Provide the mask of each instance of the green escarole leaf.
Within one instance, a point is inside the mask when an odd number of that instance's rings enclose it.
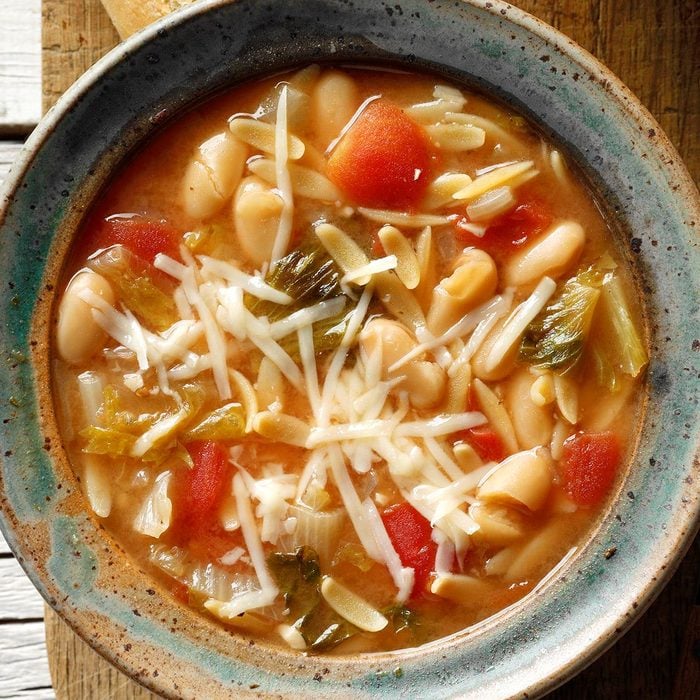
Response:
[[[396,605],[382,612],[392,625],[395,633],[401,632],[405,630],[415,632],[416,628],[420,626],[420,622],[418,614],[413,610],[403,605]]]
[[[327,301],[340,297],[346,300],[344,307],[335,315],[315,323],[313,327],[314,348],[316,352],[323,352],[335,349],[339,345],[346,330],[348,314],[348,303],[352,303],[351,299],[345,295],[341,287],[342,272],[322,247],[310,245],[294,250],[278,261],[269,272],[265,280],[267,284],[291,296],[294,301],[286,306],[246,296],[246,304],[248,309],[257,316],[265,316],[271,323],[284,318],[294,312],[322,301]],[[280,345],[297,361],[299,352],[297,333],[292,333],[281,339]]]
[[[542,369],[550,369],[563,374],[568,372],[577,364],[583,353],[597,303],[600,296],[600,290],[594,286],[596,278],[589,270],[568,280],[554,300],[527,327],[520,346],[520,360]]]
[[[289,610],[291,616],[295,619],[306,614],[317,605],[321,597],[319,587],[321,578],[320,573],[320,566],[318,556],[311,547],[300,547],[293,553],[274,552],[268,556],[268,567],[284,598],[285,604]]]
[[[321,247],[304,247],[293,251],[281,259],[272,267],[264,281],[272,287],[289,295],[294,301],[286,306],[247,296],[247,305],[250,311],[258,316],[266,316],[271,322],[282,318],[303,307],[344,294],[340,285],[342,275],[335,263]]]
[[[180,319],[172,294],[174,287],[149,262],[134,254],[122,245],[115,245],[90,258],[87,263],[89,268],[107,278],[114,288],[121,303],[132,312],[142,324],[157,331],[164,331]]]
[[[319,652],[328,650],[356,633],[357,629],[332,610],[323,599],[320,591],[321,573],[318,555],[311,547],[300,547],[293,553],[275,552],[269,555],[267,562],[271,573],[284,598],[293,626],[299,630],[311,651]]]
[[[105,455],[113,457],[130,457],[138,439],[162,422],[167,429],[160,432],[150,448],[139,459],[159,464],[171,457],[183,458],[187,462],[189,458],[184,457],[186,451],[177,439],[181,430],[195,418],[202,408],[204,397],[203,391],[200,387],[188,384],[182,387],[177,398],[170,401],[171,405],[167,410],[151,413],[136,413],[124,407],[125,402],[115,385],[107,385],[103,391],[104,399],[99,415],[101,425],[89,425],[79,433],[87,441],[83,448],[84,453]]]
[[[242,437],[245,433],[245,412],[240,403],[228,403],[205,415],[203,419],[184,433],[183,438],[185,442],[197,440],[233,440]]]

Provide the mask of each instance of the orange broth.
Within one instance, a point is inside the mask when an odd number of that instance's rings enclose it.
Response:
[[[55,392],[66,448],[94,511],[132,558],[183,602],[244,633],[312,652],[380,651],[417,646],[476,624],[523,597],[589,533],[622,475],[634,432],[628,429],[636,410],[645,355],[635,362],[612,354],[623,343],[611,304],[621,302],[635,341],[642,347],[630,276],[594,197],[557,149],[524,119],[498,103],[428,75],[356,69],[311,69],[238,87],[184,114],[138,151],[103,192],[80,233],[67,265],[56,339]],[[106,279],[112,295],[96,294],[121,316],[118,322],[88,294],[79,298],[88,314],[81,347],[65,329],[76,306],[74,280],[104,270],[93,263],[114,243],[130,248],[133,231],[110,239],[117,227],[103,220],[124,214],[143,235],[170,239],[172,257],[191,271],[197,294],[216,321],[221,289],[234,283],[201,270],[201,256],[210,256],[269,283],[275,264],[253,262],[244,244],[241,209],[248,181],[251,206],[267,206],[273,220],[253,228],[261,249],[270,249],[289,210],[292,224],[284,256],[296,249],[316,251],[337,277],[332,298],[345,295],[338,328],[311,335],[320,402],[314,407],[297,334],[275,339],[218,328],[226,349],[225,371],[216,376],[216,359],[197,302],[157,259],[148,260],[139,242],[126,258],[140,270],[128,283],[133,290],[147,277],[146,298],[165,304],[159,328],[134,307],[114,276]],[[376,202],[392,197],[386,172],[405,166],[423,147],[431,165],[415,175],[420,197],[399,209],[403,216],[438,216],[431,228],[360,209],[393,209],[356,200],[346,180],[331,184],[337,200],[287,193],[250,172],[262,158],[274,161],[282,152],[243,141],[244,127],[232,137],[228,124],[250,116],[277,129],[284,92],[290,131],[306,146],[296,163],[324,177],[328,159],[365,181],[378,176]],[[502,331],[503,323],[550,274],[554,285],[536,318],[541,318],[575,278],[596,301],[571,344],[578,348],[568,367],[539,366],[520,351],[523,331],[491,371],[483,348]],[[500,315],[466,362],[457,365],[475,328],[438,343],[445,329],[419,327],[395,308],[407,295],[427,319],[439,318],[436,293],[424,287],[428,274],[436,286],[472,260],[473,249],[490,251],[495,282],[485,296],[452,314],[448,328],[498,296]],[[544,240],[558,225],[585,232],[579,250],[532,281],[505,287],[513,259]],[[385,118],[409,146],[378,169],[361,161],[364,145],[352,141],[367,125],[375,103],[400,108],[404,116]],[[386,241],[398,241],[395,267],[340,285],[348,260],[321,240],[319,225],[338,227],[370,260],[389,260],[377,231],[393,222]],[[426,350],[392,372],[371,352],[368,327],[379,320]],[[487,202],[482,195],[461,199],[453,195],[484,179],[482,169],[530,161],[524,173],[498,184],[493,213],[471,217],[466,209]],[[368,288],[372,294],[357,334],[352,336],[339,375],[345,397],[333,394],[323,421],[324,386],[349,321]],[[312,439],[326,429],[384,420],[380,433],[365,439],[328,440],[315,444],[285,434],[287,423],[301,420]],[[363,617],[349,619],[336,599],[320,585],[327,576],[387,622],[375,632]],[[148,338],[166,337],[173,317],[196,336],[178,356],[158,360]],[[423,425],[437,416],[455,418],[455,430],[426,437],[394,428],[412,420]],[[198,148],[224,133],[226,166],[242,156],[241,173],[217,172],[217,157]],[[335,524],[299,543],[300,508],[309,519],[325,513]],[[114,328],[132,319],[151,352],[144,360]],[[406,393],[413,363],[445,386],[426,399],[419,381]],[[273,342],[291,358],[303,380],[297,388],[279,367],[279,355],[260,348]],[[226,605],[246,590],[261,588],[271,595],[244,611]],[[462,178],[435,206],[434,180],[447,172]],[[329,149],[327,124],[355,113],[341,140]],[[418,517],[433,539],[406,544],[408,523]],[[398,264],[420,267],[422,286],[405,286]],[[527,462],[514,483],[495,484],[513,466],[512,454]],[[368,392],[380,384],[385,390],[380,410],[371,415]],[[224,405],[230,422],[200,427]],[[447,144],[449,124],[464,126],[448,138],[466,139],[471,148]],[[264,419],[256,424],[245,388],[252,390]],[[259,307],[250,292],[239,293],[250,315]],[[592,453],[573,445],[579,436],[592,436]],[[187,358],[203,368],[177,374]],[[256,539],[265,564],[249,549],[249,537]],[[150,439],[169,419],[176,427]],[[512,219],[524,204],[535,214]],[[465,267],[465,286],[478,274]],[[327,99],[334,78],[341,92]],[[261,117],[261,103],[278,111]],[[287,313],[279,303],[272,311],[283,319]],[[387,279],[403,288],[393,293]]]

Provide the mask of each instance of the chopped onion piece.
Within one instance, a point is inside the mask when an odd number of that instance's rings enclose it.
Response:
[[[169,528],[172,514],[172,502],[167,494],[171,476],[171,471],[166,471],[157,476],[150,492],[137,515],[134,524],[134,529],[142,534],[157,538]]]

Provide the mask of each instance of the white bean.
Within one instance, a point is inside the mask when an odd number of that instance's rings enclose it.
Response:
[[[442,398],[445,392],[446,380],[445,372],[435,363],[419,359],[414,359],[393,372],[389,372],[389,367],[410,352],[418,343],[400,323],[386,319],[378,318],[370,321],[362,332],[359,339],[361,349],[369,357],[376,351],[377,346],[381,344],[382,358],[382,378],[385,380],[403,376],[404,380],[398,385],[397,389],[407,392],[410,401],[416,408],[426,408],[436,405]]]
[[[548,445],[551,439],[553,426],[553,417],[551,411],[544,407],[539,406],[532,401],[531,394],[533,383],[533,376],[525,369],[519,369],[508,381],[505,388],[505,402],[510,415],[517,439],[521,449],[530,449],[534,447]]]
[[[524,533],[522,518],[516,511],[505,506],[493,503],[478,503],[470,506],[468,514],[479,526],[479,532],[474,534],[479,538],[498,545],[506,545],[520,538]]]
[[[432,300],[427,316],[427,322],[430,329],[435,335],[440,335],[475,307],[491,298],[495,292],[498,280],[495,262],[487,252],[472,248],[466,250],[456,261],[451,275],[443,279],[434,289]]]
[[[89,359],[105,342],[107,335],[93,318],[91,306],[78,297],[81,291],[88,289],[103,298],[110,306],[114,304],[115,296],[110,283],[102,276],[89,270],[82,270],[73,277],[67,286],[59,305],[56,334],[56,344],[59,357],[71,364],[79,364]]]
[[[182,187],[183,202],[186,213],[194,218],[208,218],[217,212],[231,196],[240,180],[248,153],[246,145],[227,132],[216,135],[201,144],[196,155],[186,169]]]
[[[554,279],[558,278],[572,266],[578,258],[585,242],[585,233],[580,224],[572,221],[565,221],[552,228],[549,232],[522,251],[513,255],[504,266],[503,271],[504,285],[509,286],[529,285],[539,281],[543,276],[548,276]]]
[[[234,222],[236,233],[240,247],[249,260],[258,266],[270,259],[284,204],[282,198],[271,190],[263,181],[256,177],[246,177],[240,183],[234,199]]]
[[[311,120],[314,132],[323,148],[327,147],[333,139],[337,138],[343,128],[351,120],[361,103],[358,89],[354,80],[344,72],[335,70],[328,70],[322,75],[316,84],[311,96]]]
[[[478,498],[483,500],[519,504],[526,506],[530,511],[537,511],[544,505],[551,486],[552,478],[550,467],[543,457],[534,450],[519,452],[505,459],[495,471],[482,483],[477,492]]]

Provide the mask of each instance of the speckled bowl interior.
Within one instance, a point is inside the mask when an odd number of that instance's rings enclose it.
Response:
[[[698,194],[673,148],[650,116],[616,78],[570,40],[531,17],[501,2],[333,0],[219,2],[203,2],[176,13],[119,46],[78,81],[35,131],[7,185],[0,216],[0,278],[6,286],[0,301],[1,527],[18,558],[45,598],[91,645],[128,674],[163,695],[174,697],[241,697],[245,695],[319,696],[508,697],[541,694],[569,677],[611,645],[651,601],[690,543],[698,521],[697,405],[698,387]],[[594,533],[556,577],[535,594],[475,628],[413,651],[346,657],[311,657],[250,641],[178,605],[135,567],[89,512],[65,456],[56,427],[50,392],[51,317],[57,294],[54,285],[77,224],[115,167],[158,126],[194,103],[240,81],[315,61],[389,63],[433,71],[507,101],[536,123],[574,158],[618,224],[618,245],[631,262],[646,311],[651,352],[643,414],[630,425],[638,440],[630,471]]]

